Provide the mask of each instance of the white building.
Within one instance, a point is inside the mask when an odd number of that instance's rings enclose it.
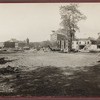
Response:
[[[89,38],[87,39],[77,39],[72,42],[72,48],[76,50],[82,50],[80,49],[88,50],[93,49],[93,50],[97,49],[97,47],[96,40],[92,39],[93,38]]]

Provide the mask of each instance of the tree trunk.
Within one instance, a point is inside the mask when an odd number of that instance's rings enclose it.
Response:
[[[72,37],[73,39],[73,34],[71,30],[71,27],[68,35],[68,52],[71,52],[72,50],[72,39],[73,41]]]
[[[70,38],[70,40],[68,42],[68,52],[71,52],[72,50],[72,38]]]

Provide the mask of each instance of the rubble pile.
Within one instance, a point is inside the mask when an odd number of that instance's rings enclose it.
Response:
[[[5,64],[6,62],[4,57],[2,58],[0,58],[0,64]]]
[[[12,67],[8,65],[7,67],[3,68],[0,69],[0,74],[12,74],[20,72],[20,69],[17,67]]]
[[[13,59],[11,60],[10,58],[10,61],[7,57],[7,60],[5,57],[1,57],[3,58],[0,58],[0,64],[6,64],[4,63],[15,61],[17,59]]]

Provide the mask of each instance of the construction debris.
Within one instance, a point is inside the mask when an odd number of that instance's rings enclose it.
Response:
[[[17,73],[21,70],[17,67],[12,67],[8,65],[7,67],[3,68],[0,69],[0,74],[10,74]]]
[[[4,57],[2,58],[0,58],[0,64],[5,64],[6,62]]]

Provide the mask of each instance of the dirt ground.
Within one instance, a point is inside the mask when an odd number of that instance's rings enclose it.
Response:
[[[0,54],[0,57],[5,57],[5,59],[9,60],[9,61],[3,64],[0,64],[0,96],[13,96],[17,97],[20,96],[24,97],[29,96],[27,97],[34,96],[50,96],[57,97],[61,96],[66,97],[99,97],[100,95],[100,60],[100,54],[98,53],[64,53],[48,52],[44,52],[40,51],[42,52],[26,52],[22,53],[6,54]],[[8,65],[14,68],[17,68],[17,71],[8,71],[7,68]]]

